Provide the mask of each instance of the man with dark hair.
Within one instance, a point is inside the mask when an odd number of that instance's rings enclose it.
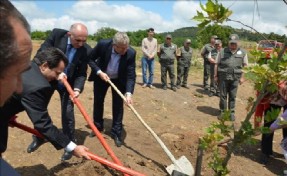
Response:
[[[149,28],[147,31],[148,37],[147,37],[142,40],[142,44],[141,48],[143,53],[142,62],[142,71],[143,83],[142,87],[144,88],[147,87],[154,88],[152,84],[153,83],[154,67],[154,58],[157,52],[157,39],[154,38],[154,30],[153,28]],[[149,71],[149,75],[148,80],[146,74],[147,70]]]
[[[86,44],[88,33],[87,27],[83,24],[79,23],[76,23],[71,26],[69,31],[61,29],[54,29],[50,35],[41,46],[38,52],[45,50],[50,47],[55,47],[59,49],[65,53],[68,59],[69,63],[64,71],[67,76],[67,79],[72,88],[73,88],[75,97],[78,97],[83,90],[87,74],[88,55],[91,49],[89,45]],[[75,135],[75,128],[74,105],[69,94],[64,85],[60,83],[57,89],[60,95],[61,102],[62,118],[62,123],[63,133],[68,136],[70,140],[76,142]],[[34,138],[32,143],[27,150],[29,153],[34,151],[38,148],[37,144],[42,144],[36,140],[39,138]],[[72,157],[71,153],[65,151],[62,157],[62,160],[67,160]]]
[[[0,110],[0,154],[6,150],[8,137],[8,124],[12,117],[19,112],[26,111],[36,130],[40,132],[57,150],[65,148],[65,151],[72,153],[78,157],[83,157],[90,159],[87,153],[88,149],[84,146],[78,145],[78,146],[65,135],[55,126],[53,124],[47,108],[51,98],[57,85],[57,79],[64,75],[62,73],[69,62],[63,52],[55,48],[50,48],[40,52],[39,52],[31,63],[31,69],[22,74],[23,86],[23,92],[19,94],[14,94],[11,98]],[[43,138],[40,143],[44,143]]]
[[[30,36],[30,27],[27,21],[23,15],[12,5],[10,1],[6,0],[1,0],[0,3],[0,67],[0,108],[7,101],[14,92],[21,93],[22,89],[22,85],[21,74],[26,70],[30,68],[30,60],[32,49],[32,44]],[[8,164],[1,158],[1,151],[0,153],[0,175],[3,176],[7,175],[12,176],[18,176],[19,174]]]
[[[30,65],[30,60],[32,49],[32,44],[30,36],[30,27],[27,21],[23,15],[7,0],[1,0],[0,3],[0,66],[0,107],[4,105],[5,101],[15,92],[21,93],[22,89],[22,83],[20,78],[23,71],[29,69]]]

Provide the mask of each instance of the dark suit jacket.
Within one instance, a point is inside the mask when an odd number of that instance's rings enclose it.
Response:
[[[70,142],[69,138],[62,133],[56,126],[54,126],[50,116],[49,116],[47,108],[51,98],[57,85],[56,81],[49,83],[40,71],[39,67],[33,62],[31,63],[32,68],[22,74],[23,88],[23,92],[19,95],[14,94],[11,99],[4,106],[0,108],[0,153],[4,152],[7,146],[8,128],[8,123],[11,117],[20,112],[26,111],[33,124],[35,129],[39,131],[42,134],[53,144],[56,149],[60,149],[66,147]]]
[[[72,62],[68,74],[67,72],[68,81],[71,85],[73,88],[77,88],[81,90],[82,91],[83,90],[85,81],[87,77],[87,65],[89,61],[88,56],[91,50],[91,47],[87,44],[86,44],[82,47],[77,49],[77,51]],[[68,39],[67,30],[59,29],[55,28],[50,35],[41,46],[38,52],[45,49],[50,47],[54,47],[58,48],[65,53],[66,52],[67,44]]]
[[[107,67],[111,58],[113,44],[111,39],[107,39],[109,40],[103,40],[99,41],[95,48],[94,47],[89,57],[90,61],[89,62],[89,66],[91,67],[92,71],[90,75],[88,80],[91,81],[99,81],[101,80],[99,76],[96,75],[97,71],[102,70],[100,71],[106,72]],[[135,78],[136,80],[135,63],[136,52],[133,48],[129,47],[125,55],[123,55],[120,59],[120,61],[118,71],[118,78],[120,82],[126,90],[125,91],[127,92],[134,93]]]

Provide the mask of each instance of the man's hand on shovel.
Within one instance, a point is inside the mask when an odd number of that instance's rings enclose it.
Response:
[[[91,159],[88,154],[89,149],[86,147],[82,145],[78,145],[73,151],[73,153],[76,157],[80,158],[84,158],[90,160],[91,160]]]
[[[103,81],[108,82],[106,81],[110,80],[109,76],[105,73],[101,71],[98,75]]]
[[[132,100],[132,95],[128,93],[126,93],[125,98],[126,101],[125,102],[126,105],[132,105],[133,101]]]
[[[67,79],[67,77],[65,73],[63,72],[59,74],[58,77],[59,82],[60,81],[65,78]]]
[[[76,88],[74,88],[74,96],[70,96],[70,99],[73,101],[74,98],[78,98],[80,94],[80,89]],[[63,72],[59,74],[58,79],[60,81],[64,79],[67,79],[67,77],[65,73]]]

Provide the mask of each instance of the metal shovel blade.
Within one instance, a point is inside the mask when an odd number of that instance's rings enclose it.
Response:
[[[181,156],[178,160],[176,160],[174,164],[169,165],[166,169],[168,173],[172,176],[193,176],[194,174],[194,169],[192,165],[189,161],[185,156]]]

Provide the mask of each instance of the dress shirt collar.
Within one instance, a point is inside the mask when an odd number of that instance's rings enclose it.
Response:
[[[115,50],[113,46],[112,50],[112,54],[120,55],[115,51]]]
[[[68,39],[67,43],[68,45],[71,44],[71,40],[69,36]]]

